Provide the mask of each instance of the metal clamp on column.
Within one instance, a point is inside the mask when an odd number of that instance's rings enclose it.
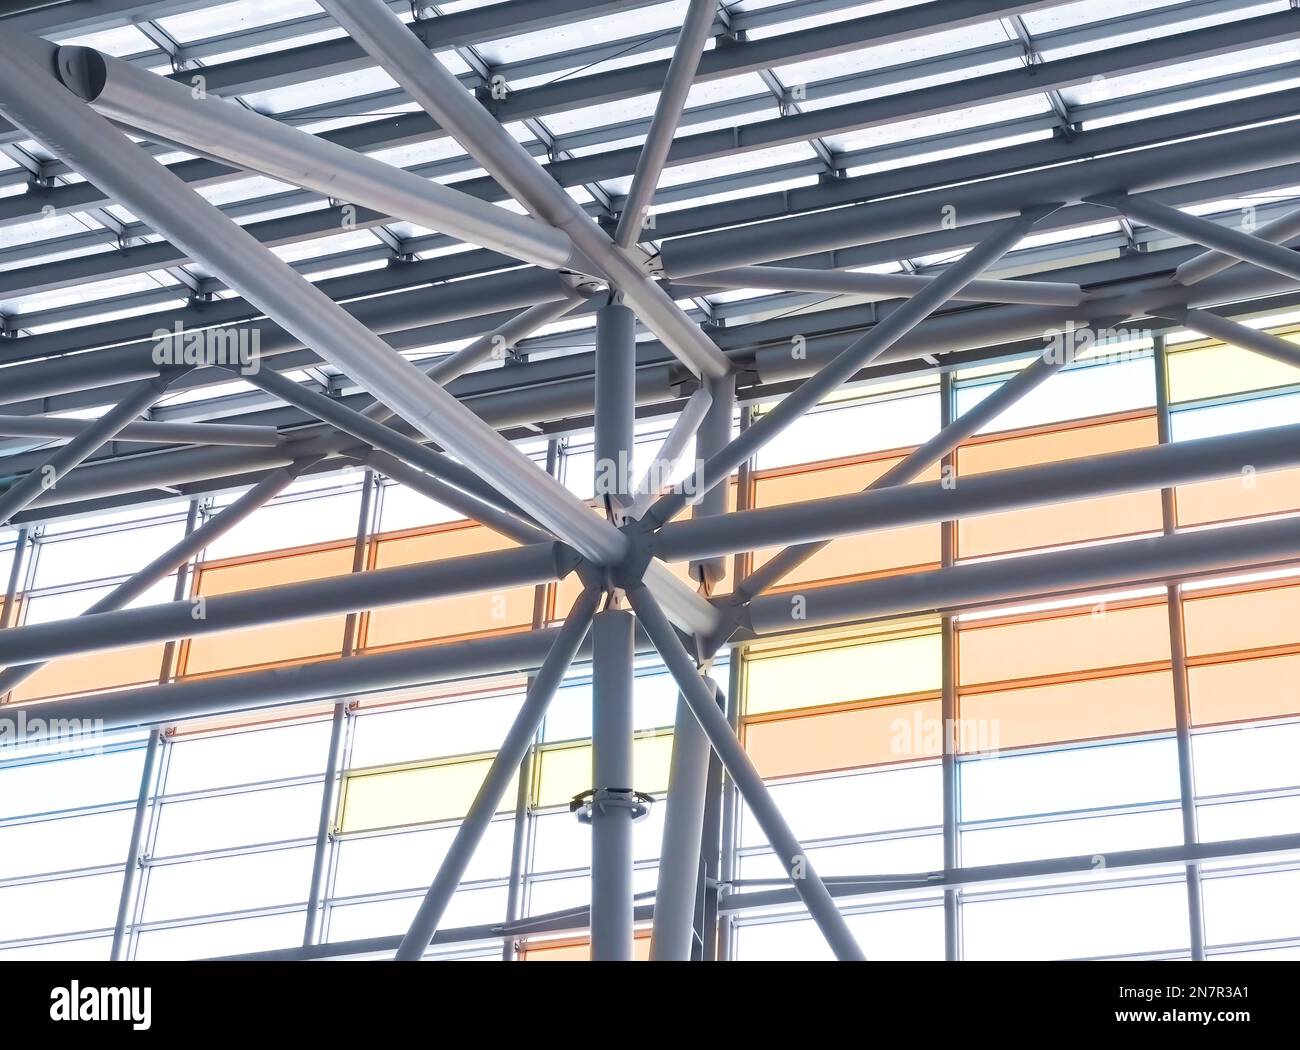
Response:
[[[574,796],[570,803],[570,811],[576,815],[580,823],[591,824],[593,810],[597,808],[603,810],[609,807],[631,809],[633,822],[637,822],[648,816],[655,799],[651,795],[628,788],[620,789],[609,788],[600,790],[590,789]]]

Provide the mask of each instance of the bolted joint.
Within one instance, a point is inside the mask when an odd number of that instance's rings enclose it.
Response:
[[[569,804],[570,812],[576,816],[580,823],[590,824],[594,813],[598,811],[602,813],[612,809],[627,809],[631,811],[633,823],[637,822],[647,817],[655,800],[652,795],[629,788],[610,788],[590,789],[574,796]]]
[[[641,531],[638,522],[632,521],[623,526],[619,530],[629,539],[628,550],[622,561],[611,565],[598,565],[566,547],[566,558],[576,559],[569,571],[576,571],[581,581],[590,589],[603,592],[619,590],[625,591],[642,584],[645,572],[654,555],[652,535]]]

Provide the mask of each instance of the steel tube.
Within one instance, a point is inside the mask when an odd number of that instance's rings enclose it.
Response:
[[[758,636],[821,626],[838,625],[901,614],[953,611],[1122,585],[1127,588],[1179,578],[1243,568],[1262,568],[1300,556],[1300,520],[1293,518],[1105,544],[1101,546],[985,562],[961,564],[950,568],[805,590],[797,618],[789,595],[772,595],[755,598],[748,607],[749,625]]]
[[[1175,318],[1187,327],[1202,334],[1255,352],[1293,367],[1300,367],[1300,347],[1288,340],[1265,331],[1259,330],[1206,311],[1196,309],[1176,312]]]
[[[1179,265],[1175,272],[1175,279],[1184,286],[1193,285],[1236,264],[1238,260],[1235,256],[1214,250],[1203,253]],[[1281,244],[1300,235],[1300,208],[1250,232],[1257,238],[1276,244]]]
[[[57,51],[57,70],[62,83],[106,117],[258,173],[396,218],[400,218],[547,268],[569,268],[580,262],[566,236],[555,228],[285,124],[213,94],[196,95],[186,84],[153,74],[88,47],[64,46]]]
[[[273,427],[212,423],[188,423],[144,421],[126,424],[112,440],[159,443],[226,445],[275,448],[284,440]],[[85,421],[45,416],[0,416],[0,435],[13,437],[72,438],[85,429]]]
[[[575,602],[531,685],[524,702],[495,756],[470,809],[457,831],[427,893],[395,954],[397,960],[418,960],[427,949],[473,855],[531,744],[544,715],[590,628],[599,597],[596,592],[585,589]]]
[[[527,524],[514,514],[508,513],[430,475],[384,452],[374,452],[363,458],[366,464],[397,482],[520,544],[549,543],[552,539],[545,532]]]
[[[594,424],[595,496],[604,503],[610,516],[627,501],[631,487],[631,457],[634,444],[635,372],[635,318],[631,310],[617,302],[611,302],[597,310],[596,330]]]
[[[659,93],[653,118],[640,152],[630,186],[623,205],[614,239],[619,248],[628,248],[640,239],[654,194],[676,132],[704,49],[708,42],[719,0],[690,0],[666,75]]]
[[[1082,459],[1024,467],[959,479],[954,486],[939,482],[872,488],[850,495],[737,512],[721,518],[675,522],[661,530],[656,543],[658,555],[672,561],[704,554],[723,554],[750,545],[759,548],[783,543],[830,539],[840,535],[895,528],[1074,501],[1110,494],[1147,490],[1275,470],[1300,463],[1300,424],[1207,437]]]
[[[1073,202],[1124,187],[1131,195],[1183,184],[1192,178],[1205,180],[1294,163],[1300,156],[1293,124],[1284,122],[1205,136],[1152,149],[1133,150],[1061,166],[962,185],[946,186],[893,198],[766,220],[728,229],[664,239],[659,257],[665,274],[674,280],[738,266],[774,261],[933,231],[945,206],[953,208],[964,228],[1015,216],[1027,201],[1047,200]]]
[[[1149,199],[1125,195],[1102,195],[1090,198],[1090,202],[1110,207],[1129,217],[1193,242],[1294,279],[1300,279],[1300,254],[1262,239]]]
[[[704,383],[687,400],[653,458],[634,488],[634,498],[626,516],[638,519],[646,506],[664,490],[666,480],[670,478],[686,448],[700,427],[712,401],[709,385]]]
[[[323,0],[322,5],[355,40],[511,194],[541,219],[566,233],[576,248],[622,291],[639,316],[687,366],[702,375],[721,376],[731,369],[725,356],[646,273],[641,264],[600,230],[578,204],[462,86],[381,0]]]
[[[244,378],[249,382],[285,402],[299,408],[349,435],[407,463],[455,485],[482,501],[505,513],[520,515],[520,511],[511,501],[505,500],[488,481],[449,457],[425,446],[388,425],[365,415],[271,370],[263,370]],[[339,442],[327,437],[320,445],[321,450],[333,450]]]
[[[716,285],[726,288],[750,288],[851,294],[875,300],[911,296],[927,288],[937,278],[928,275],[827,270],[769,265],[765,266],[745,266],[695,275],[692,280],[705,285]],[[951,298],[956,300],[997,303],[1063,306],[1078,306],[1086,300],[1088,294],[1077,284],[1028,280],[977,279],[970,282]]]
[[[591,961],[631,961],[633,949],[633,814],[629,806],[633,799],[633,699],[634,617],[626,609],[607,609],[597,614],[593,623],[592,758],[593,797],[590,809],[592,861],[591,878]]]
[[[90,606],[83,615],[94,615],[123,609],[208,546],[288,487],[300,471],[281,468],[270,473],[198,528],[189,530],[176,544]],[[44,662],[11,665],[0,673],[0,697],[15,688],[44,666]],[[301,468],[309,466],[311,461],[306,461]],[[75,624],[76,619],[64,622]]]
[[[866,492],[909,483],[923,471],[955,449],[962,441],[975,433],[1064,367],[1072,355],[1044,355],[1038,357],[961,416],[955,419],[865,489]],[[745,601],[764,592],[825,547],[831,540],[818,540],[785,548],[752,572],[735,586],[734,593]]]
[[[697,497],[710,490],[765,444],[895,343],[976,276],[1014,246],[1042,216],[1054,210],[1054,206],[1032,208],[999,225],[996,230],[938,276],[932,284],[899,307],[782,400],[778,405],[701,466],[698,491],[690,494]],[[683,510],[689,498],[681,488],[660,498],[641,519],[660,526]]]
[[[152,380],[146,380],[133,387],[126,397],[102,416],[83,425],[79,433],[53,453],[39,469],[32,470],[9,486],[0,497],[0,525],[6,524],[18,513],[36,501],[40,496],[56,488],[63,478],[163,396],[170,380],[161,376]]]
[[[397,605],[488,590],[548,582],[557,578],[557,544],[543,543],[516,548],[347,575],[178,602],[86,614],[76,618],[12,628],[0,634],[0,664],[22,664],[155,641],[162,641]]]
[[[628,591],[629,601],[677,684],[698,723],[736,785],[813,918],[839,960],[862,960],[864,955],[822,881],[772,799],[768,789],[716,703],[716,690],[702,677],[661,610],[644,586]]]
[[[674,735],[656,891],[651,953],[655,961],[688,961],[691,957],[711,754],[708,740],[683,696],[679,693],[675,712]],[[727,377],[700,388],[709,391],[709,406],[696,439],[696,461],[707,458],[724,448],[731,438],[735,377]],[[691,562],[691,574],[701,582],[707,594],[725,577],[725,559]],[[693,510],[697,518],[726,513],[728,495],[725,486],[716,486]]]
[[[651,958],[656,961],[689,961],[691,957],[703,827],[711,750],[708,740],[685,700],[679,695],[676,709],[668,791],[664,803],[667,807],[661,844],[652,930]]]
[[[585,555],[605,564],[623,556],[628,542],[500,437],[496,432],[265,247],[170,172],[158,165],[54,79],[30,54],[34,50],[19,33],[0,38],[0,82],[5,85],[0,111],[194,258],[203,260],[225,283],[379,398],[467,465],[498,482],[503,490],[547,527],[566,535]]]

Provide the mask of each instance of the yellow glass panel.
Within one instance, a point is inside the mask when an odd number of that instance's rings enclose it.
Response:
[[[958,733],[959,749],[965,752],[1002,749],[1146,733],[1171,729],[1174,723],[1173,685],[1170,671],[1142,673],[960,696]]]
[[[262,665],[300,662],[341,654],[346,616],[338,615],[194,638],[187,644],[184,669],[187,675],[205,674]],[[353,545],[345,544],[322,549],[311,548],[201,567],[196,576],[195,593],[203,598],[349,574],[353,566]]]
[[[1244,473],[1240,475],[1176,488],[1177,519],[1180,525],[1204,524],[1300,510],[1300,468],[1290,468],[1263,473]]]
[[[364,646],[373,649],[443,638],[507,631],[531,626],[535,587],[525,586],[476,593],[393,607],[372,610],[368,616]],[[378,539],[374,548],[373,567],[382,569],[490,552],[516,545],[481,525],[469,523],[459,523],[430,531]]]
[[[1295,367],[1231,345],[1216,344],[1169,353],[1168,357],[1170,401],[1179,403],[1300,383],[1300,370]],[[1289,342],[1297,342],[1296,335],[1283,335]]]
[[[1280,656],[1218,663],[1189,667],[1189,690],[1193,724],[1204,725],[1300,714],[1300,653]]]
[[[912,636],[831,647],[752,660],[747,665],[746,714],[754,714],[886,697],[938,691],[942,688],[941,637],[936,631]]]
[[[1084,671],[1169,661],[1168,613],[1164,602],[1149,605],[1108,607],[1102,604],[1065,615],[1048,613],[1037,618],[1004,623],[978,624],[963,627],[958,631],[959,681],[963,685],[1072,674]]]
[[[1214,653],[1227,653],[1300,643],[1300,583],[1289,586],[1258,588],[1223,594],[1191,595],[1184,598],[1184,627],[1187,653],[1191,657]]]
[[[941,526],[936,523],[838,538],[787,576],[777,588],[847,579],[936,566],[940,559]],[[904,455],[837,461],[812,469],[783,469],[755,477],[755,506],[766,507],[803,502],[862,491],[904,458]],[[770,560],[780,548],[767,548],[755,552],[755,568]],[[940,480],[938,464],[929,467],[916,481],[923,483]]]
[[[759,772],[767,779],[901,762],[934,757],[942,752],[941,703],[938,699],[900,704],[887,704],[800,713],[789,717],[746,722],[744,733],[745,747]]]
[[[32,700],[134,685],[153,684],[159,680],[165,646],[159,643],[124,648],[54,660],[39,670],[14,690],[13,701]]]
[[[538,756],[534,785],[534,808],[544,808],[567,804],[576,795],[592,788],[592,746],[588,743],[542,747]],[[633,789],[645,792],[663,791],[667,788],[673,737],[671,733],[637,737],[633,745]]]
[[[977,517],[958,522],[958,556],[968,558],[1161,530],[1162,515],[1159,491],[1124,494]],[[1038,428],[979,438],[959,448],[957,458],[959,477],[1110,454],[1157,444],[1158,436],[1155,414],[1147,413],[1137,416],[1112,417],[1050,428]]]
[[[343,833],[460,819],[466,815],[492,762],[492,755],[477,758],[408,765],[393,769],[345,773],[341,794],[339,828]],[[517,778],[505,793],[499,812],[514,809],[517,792]]]

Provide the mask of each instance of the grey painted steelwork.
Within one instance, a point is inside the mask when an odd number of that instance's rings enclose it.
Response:
[[[945,713],[952,714],[952,614],[956,610],[1088,589],[1162,581],[1175,601],[1179,579],[1300,555],[1300,525],[1293,518],[1180,534],[1171,529],[1169,486],[1295,463],[1296,427],[1169,446],[1167,395],[1161,405],[1162,446],[1052,467],[964,479],[955,490],[906,483],[1067,362],[1042,355],[987,400],[952,419],[952,368],[1028,354],[1057,327],[1147,319],[1159,329],[1169,320],[1295,364],[1294,346],[1224,318],[1294,307],[1295,253],[1276,244],[1296,235],[1300,212],[1282,214],[1252,237],[1178,209],[1292,187],[1300,179],[1300,93],[1276,91],[1249,100],[1186,108],[1216,91],[1269,85],[1270,70],[1071,107],[880,148],[833,150],[820,139],[1277,42],[1300,36],[1292,11],[1178,32],[1181,17],[1221,15],[1242,5],[1183,4],[1037,35],[1067,57],[954,76],[1015,55],[1014,43],[939,55],[810,85],[830,92],[805,112],[770,68],[1055,5],[949,0],[742,40],[744,28],[847,6],[838,0],[796,0],[762,12],[724,12],[694,1],[672,59],[570,75],[607,56],[588,46],[492,66],[475,54],[458,81],[428,52],[641,3],[551,6],[520,0],[404,26],[380,0],[325,1],[351,36],[204,68],[215,94],[303,82],[380,62],[428,114],[361,123],[304,136],[291,123],[357,116],[407,98],[395,90],[280,113],[277,120],[188,96],[184,68],[166,80],[141,72],[142,56],[126,62],[32,40],[26,54],[3,40],[0,107],[55,148],[56,160],[17,159],[39,185],[0,204],[0,222],[121,203],[144,217],[118,228],[118,250],[87,256],[98,230],[2,252],[5,260],[53,259],[0,278],[0,298],[169,267],[197,300],[184,309],[107,321],[90,335],[64,322],[94,316],[95,303],[27,309],[4,321],[48,331],[10,340],[1,397],[18,436],[72,437],[68,466],[90,457],[99,436],[147,445],[111,449],[50,492],[32,491],[44,452],[17,452],[8,515],[34,520],[148,498],[162,486],[191,486],[186,495],[362,461],[527,546],[482,560],[361,574],[216,601],[216,619],[183,634],[546,579],[579,567],[589,587],[561,630],[361,657],[41,704],[41,715],[87,711],[112,726],[342,697],[437,680],[543,668],[524,710],[540,716],[565,667],[580,651],[596,652],[596,786],[621,789],[629,766],[633,652],[645,650],[647,631],[683,689],[676,736],[693,772],[707,771],[709,741],[726,760],[784,860],[803,861],[694,662],[734,638],[899,614],[945,614]],[[846,381],[943,369],[947,414],[942,430],[864,493],[812,505],[724,514],[730,472],[785,426]],[[681,402],[696,381],[713,393],[699,433],[705,483],[694,521],[670,521],[685,504],[685,491],[660,497],[639,525],[615,529],[636,502],[621,490],[607,507],[607,522],[502,442],[493,428],[553,433],[584,425],[594,403],[597,462],[631,447],[633,409]],[[655,919],[655,957],[686,957],[693,932],[684,914],[695,892],[701,821],[676,748],[656,908],[633,906],[626,835],[603,839],[591,909],[504,925],[484,936],[592,925],[597,957],[627,957],[633,920]],[[952,519],[1109,493],[1163,486],[1167,535],[984,563],[952,564]],[[159,316],[265,334],[263,384],[285,407],[258,394],[207,402],[199,395],[159,411],[159,421],[119,420],[141,383],[166,377],[143,338]],[[761,593],[838,535],[918,521],[945,520],[944,568],[908,576],[812,589],[796,621],[785,597]],[[233,180],[234,170],[203,156],[155,168],[149,150],[129,146],[56,80],[162,139],[202,146],[311,189],[207,208],[184,185]],[[177,605],[3,631],[6,659],[93,650],[174,635]],[[315,289],[265,247],[331,234],[338,210],[293,214],[320,192],[370,205],[359,218],[380,244],[306,262],[311,274],[392,256],[390,270],[329,278]],[[1159,230],[1127,231],[1132,247],[1157,249],[1053,269],[1091,251],[1114,252],[1117,234],[1028,248],[1005,268],[1012,280],[975,277],[1038,219],[1038,231],[1057,233],[1104,220],[1109,206],[1218,250],[1169,249]],[[870,895],[878,879],[798,880],[773,894],[726,891],[722,911],[804,898],[840,958],[860,955],[832,897]],[[662,341],[636,342],[626,308],[602,308],[594,356],[589,333],[523,342],[526,363],[467,373],[577,307],[609,279]],[[480,794],[398,957],[420,957],[496,803]],[[812,139],[817,159],[688,182],[656,195],[664,168]],[[724,554],[771,543],[797,544],[746,577],[725,606],[706,601],[650,554],[691,561],[707,595]],[[780,104],[781,115],[725,127],[755,112],[748,96],[684,110],[691,82],[757,71]],[[659,92],[655,116],[553,136],[536,117]],[[955,810],[945,808],[945,871],[916,876],[916,886],[943,886],[947,919],[956,920],[956,889],[1003,875],[959,868]],[[473,154],[401,171],[363,152],[420,144],[451,132]],[[412,253],[445,250],[443,233],[403,238],[383,225],[389,214],[443,227],[497,249],[406,262]],[[807,379],[734,443],[729,404],[738,378],[742,398],[767,398]],[[633,248],[642,212],[717,193],[719,202],[660,214],[665,235],[656,257]],[[852,272],[977,246],[939,274]],[[501,98],[473,97],[499,71],[517,77],[564,73]],[[1194,828],[1178,861],[1187,864],[1194,956],[1201,934]],[[393,352],[473,338],[424,372]],[[849,178],[843,169],[953,150],[944,160]],[[326,364],[324,397],[271,372]],[[667,442],[667,452],[693,431],[708,398],[693,394]],[[611,645],[582,643],[603,585],[612,605],[596,623],[611,626]],[[120,404],[84,431],[44,414]],[[737,199],[736,192],[804,177],[824,163],[833,178]],[[252,45],[294,38],[289,25],[271,25],[228,37]],[[1071,125],[1053,139],[964,153],[999,139]],[[1081,49],[1118,31],[1175,31],[1117,47]],[[125,313],[166,301],[166,287],[115,300]],[[117,589],[104,601],[122,602],[180,546]],[[489,173],[446,190],[433,181],[484,163]],[[769,287],[783,294],[732,302],[718,288]],[[191,373],[176,388],[195,394],[217,381],[211,370]],[[1183,108],[1155,121],[1124,121],[1144,106]],[[538,272],[511,260],[574,268],[597,279]],[[231,223],[260,207],[285,208],[242,231]],[[502,128],[524,119],[536,142],[519,143]],[[42,185],[80,168],[96,184]],[[519,722],[506,748],[524,749],[535,735]],[[642,634],[615,596],[630,586]],[[672,300],[694,299],[708,336]],[[0,691],[31,671],[31,660],[0,676]],[[595,202],[580,207],[562,187],[584,185]],[[200,303],[224,287],[261,295]],[[886,90],[921,74],[937,83],[909,91]],[[109,6],[157,13],[186,1]],[[851,298],[828,309],[798,291]],[[512,193],[535,217],[493,205]],[[621,198],[599,181],[634,175]],[[221,39],[176,50],[221,55]],[[645,146],[592,150],[646,133]],[[711,122],[717,130],[673,136],[674,129]],[[463,465],[416,440],[420,434],[447,448]],[[1072,868],[1060,857],[1026,876]],[[590,219],[620,220],[612,239]],[[653,50],[654,35],[632,38],[633,50]]]
[[[900,614],[949,611],[1121,585],[1130,586],[1240,568],[1265,567],[1300,556],[1300,520],[1294,518],[1112,543],[1096,548],[1073,549],[1035,556],[962,564],[945,569],[806,590],[800,596],[804,601],[796,618],[789,595],[770,595],[755,599],[747,608],[751,628],[759,635],[842,624]]]
[[[214,95],[197,95],[193,88],[141,70],[87,47],[61,47],[55,62],[62,83],[91,104],[96,111],[114,120],[227,161],[236,166],[389,215],[401,217],[470,242],[547,267],[568,269],[580,263],[567,237],[554,228],[294,128]]]
[[[694,275],[692,279],[702,284],[733,288],[750,288],[854,294],[881,300],[913,295],[929,286],[936,278],[925,275],[859,272],[776,266],[743,266]],[[971,281],[951,298],[955,300],[1076,307],[1087,299],[1087,293],[1079,286],[1065,283],[1027,280],[977,280]]]
[[[125,441],[212,445],[228,445],[275,448],[284,441],[274,428],[214,423],[183,423],[144,421],[129,423],[115,434],[111,440]],[[17,437],[70,438],[78,436],[87,426],[83,421],[37,416],[7,416],[0,416],[0,435]]]
[[[682,28],[661,88],[651,124],[639,154],[631,184],[623,204],[614,238],[617,247],[627,249],[644,237],[649,217],[649,210],[664,165],[667,159],[703,51],[708,40],[718,8],[718,0],[691,0],[683,17]]]
[[[697,497],[726,479],[743,461],[848,380],[853,374],[885,351],[1018,242],[1042,216],[1054,210],[1055,206],[1029,208],[1016,218],[1001,223],[987,238],[946,269],[938,279],[906,302],[818,371],[699,469]],[[687,506],[688,496],[681,488],[657,500],[642,520],[658,526],[668,521]]]
[[[83,425],[78,434],[55,452],[39,467],[9,486],[0,497],[0,525],[6,524],[18,513],[36,501],[41,495],[57,488],[64,477],[157,401],[165,394],[170,378],[161,377],[140,382],[112,409],[99,418]]]
[[[635,620],[627,609],[607,608],[597,614],[592,626],[592,797],[590,801],[591,853],[591,961],[631,961],[633,957],[633,789],[633,675]]]
[[[380,0],[323,0],[322,5],[430,115],[462,144],[507,191],[540,218],[567,233],[576,248],[617,285],[645,323],[691,368],[701,375],[721,376],[731,368],[727,359],[650,278],[639,261],[611,241],[569,195],[545,173],[499,122],[470,96],[461,85]]]
[[[96,652],[131,644],[168,640],[394,605],[513,586],[531,585],[556,579],[561,573],[559,544],[544,542],[522,547],[308,581],[286,585],[109,612],[89,612],[74,619],[12,628],[0,636],[0,661],[9,664],[47,660],[77,652]],[[70,634],[81,635],[78,643]]]
[[[586,555],[605,561],[616,560],[624,553],[625,541],[440,387],[224,215],[186,185],[143,155],[132,143],[67,90],[51,82],[51,72],[31,57],[32,46],[18,35],[0,37],[0,58],[4,58],[0,110],[150,223],[154,228],[204,261],[231,286],[346,373],[365,385],[398,413],[471,466],[498,479],[505,490],[540,521],[566,532]]]
[[[177,543],[91,605],[83,615],[92,616],[122,609],[146,593],[170,574],[185,566],[188,561],[287,488],[300,471],[311,465],[312,460],[295,465],[295,469],[282,468],[269,474],[225,508],[196,529],[191,526]],[[44,660],[8,666],[0,675],[0,697],[9,692],[44,666]],[[179,604],[184,595],[176,594],[175,601]]]
[[[703,678],[647,589],[638,587],[627,592],[630,603],[676,682],[687,705],[739,790],[792,882],[799,899],[803,902],[839,960],[862,960],[862,951],[804,851],[772,799],[765,784],[716,702],[716,686]]]
[[[459,826],[433,881],[395,955],[398,960],[415,960],[423,955],[437,930],[440,920],[493,816],[501,807],[511,780],[515,776],[548,707],[589,630],[600,595],[585,588],[574,604],[531,684],[523,705],[497,751],[466,817]]]

